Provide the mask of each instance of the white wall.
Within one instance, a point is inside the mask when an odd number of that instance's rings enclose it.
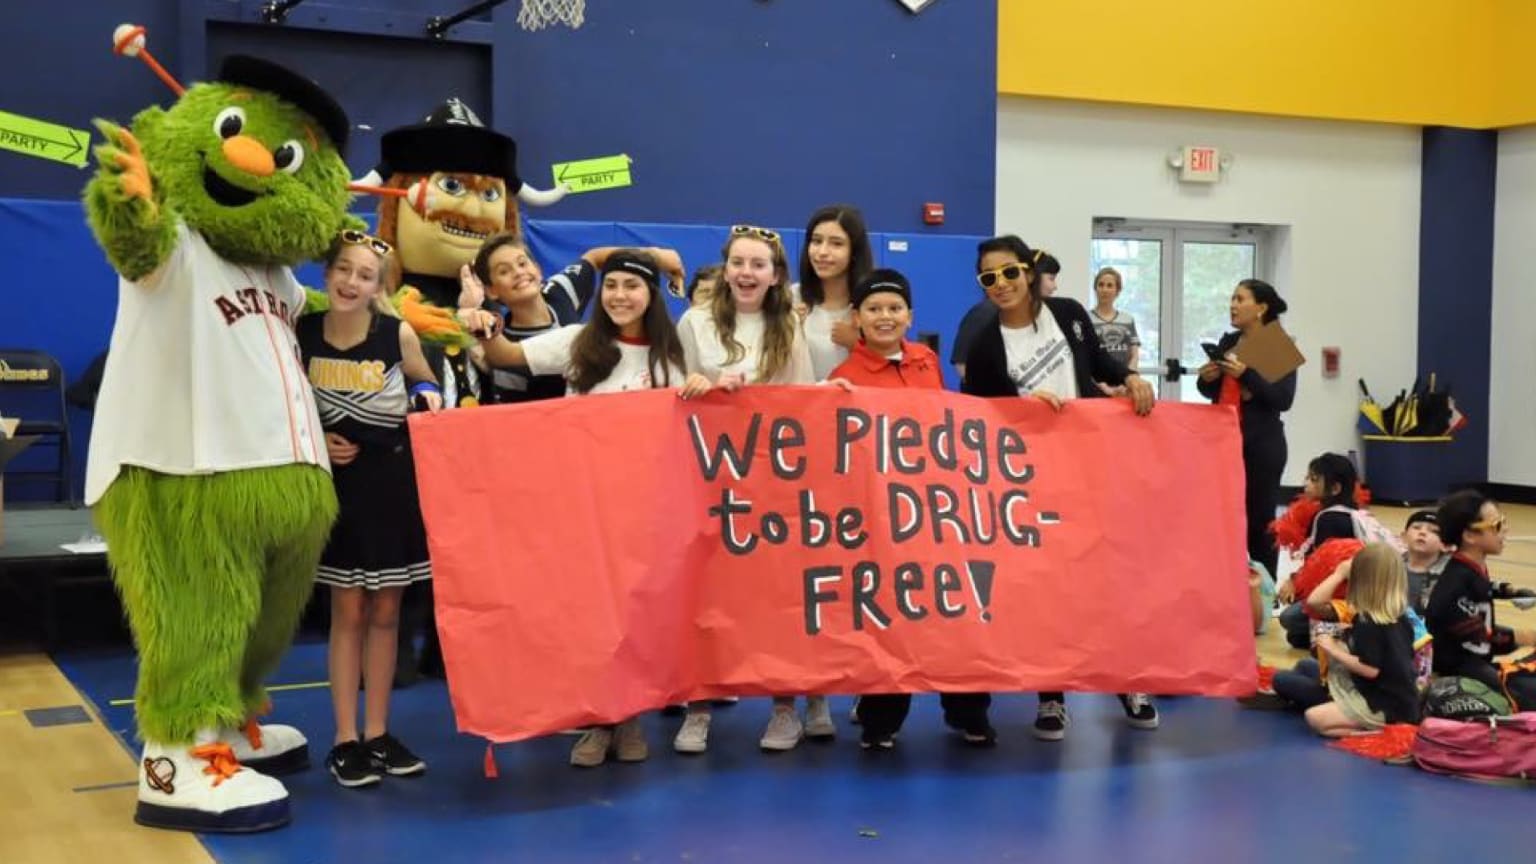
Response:
[[[1489,435],[1489,481],[1497,483],[1536,485],[1536,403],[1531,382],[1536,366],[1536,327],[1532,326],[1530,295],[1536,280],[1536,188],[1536,128],[1501,130],[1499,138],[1495,218],[1490,394],[1491,416],[1487,424]]]
[[[1086,298],[1093,216],[1283,225],[1274,283],[1291,308],[1284,322],[1309,359],[1300,372],[1296,405],[1287,418],[1290,459],[1283,482],[1300,486],[1308,460],[1322,451],[1358,449],[1356,379],[1364,377],[1380,400],[1411,384],[1416,364],[1421,140],[1418,128],[1281,118],[1012,97],[999,98],[997,229],[1048,249],[1062,261],[1061,293]],[[1216,186],[1184,186],[1167,166],[1167,156],[1185,144],[1218,146],[1235,157],[1230,169]],[[1321,377],[1321,347],[1342,347],[1341,376],[1330,381]]]

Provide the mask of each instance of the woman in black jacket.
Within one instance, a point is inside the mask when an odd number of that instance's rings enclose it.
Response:
[[[1230,322],[1236,330],[1223,336],[1217,346],[1218,355],[1226,359],[1206,363],[1198,371],[1197,389],[1212,402],[1221,402],[1224,378],[1233,380],[1239,402],[1246,487],[1247,539],[1249,558],[1264,564],[1270,573],[1275,573],[1279,553],[1269,527],[1277,514],[1282,474],[1289,456],[1281,414],[1289,410],[1294,400],[1297,377],[1294,371],[1272,384],[1229,353],[1242,336],[1278,319],[1288,306],[1269,283],[1256,279],[1239,281],[1230,304]]]
[[[1036,290],[1035,262],[1044,256],[1013,235],[984,240],[978,247],[977,279],[997,311],[981,330],[966,358],[962,393],[986,397],[1029,397],[1041,399],[1057,410],[1069,399],[1105,396],[1098,383],[1124,387],[1140,416],[1151,412],[1156,397],[1151,385],[1105,351],[1083,305],[1065,297],[1042,297]],[[945,723],[961,731],[969,743],[982,743],[994,737],[987,719],[990,694],[958,694],[944,699]],[[1033,733],[1040,740],[1062,740],[1068,721],[1063,693],[1041,692]],[[1143,729],[1157,728],[1159,720],[1155,706],[1146,694],[1121,694],[1120,698],[1130,724]]]

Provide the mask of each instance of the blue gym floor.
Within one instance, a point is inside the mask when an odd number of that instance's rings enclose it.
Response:
[[[716,711],[708,754],[689,758],[671,752],[678,718],[648,716],[650,762],[582,770],[567,765],[571,736],[497,747],[498,780],[483,776],[484,743],[456,732],[444,684],[430,680],[394,694],[392,730],[430,763],[428,774],[363,790],[340,789],[320,765],[333,735],[327,689],[279,691],[272,721],[297,725],[310,737],[313,768],[285,779],[293,797],[293,824],[259,836],[205,836],[205,845],[220,862],[639,862],[1127,862],[1448,861],[1526,860],[1518,850],[1529,847],[1531,790],[1478,784],[1377,764],[1327,748],[1291,714],[1245,711],[1230,701],[1186,698],[1161,700],[1163,727],[1151,733],[1130,729],[1112,697],[1070,695],[1072,725],[1065,743],[1039,743],[1030,736],[1034,697],[1004,696],[992,709],[1001,740],[995,750],[968,750],[943,730],[934,697],[919,697],[895,752],[871,754],[857,748],[857,728],[846,722],[849,699],[833,699],[839,740],[770,756],[756,748],[769,707],[759,698]],[[132,742],[131,706],[109,704],[132,696],[135,663],[130,653],[56,656],[60,668],[97,707],[120,738]],[[275,683],[317,682],[325,679],[325,644],[296,644]]]

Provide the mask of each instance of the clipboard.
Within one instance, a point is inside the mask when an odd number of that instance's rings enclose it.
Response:
[[[1293,340],[1278,322],[1272,322],[1240,337],[1232,351],[1239,360],[1256,371],[1266,381],[1273,383],[1293,372],[1306,363],[1306,359]]]

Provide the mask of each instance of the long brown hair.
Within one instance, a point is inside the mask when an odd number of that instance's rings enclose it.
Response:
[[[826,223],[835,223],[848,235],[850,254],[846,280],[850,290],[874,268],[874,258],[864,219],[860,211],[850,205],[830,205],[819,209],[811,216],[806,228],[800,260],[800,298],[810,308],[825,302],[825,289],[811,262],[810,245],[815,229]]]
[[[789,365],[798,325],[787,284],[789,272],[786,253],[778,234],[767,237],[757,233],[732,235],[722,249],[722,272],[728,261],[733,243],[744,239],[761,241],[770,247],[777,281],[766,290],[762,311],[765,317],[764,335],[758,366],[757,382],[766,383]],[[712,319],[726,353],[727,365],[745,358],[746,349],[734,336],[737,312],[733,295],[723,273],[710,309]]]
[[[618,346],[620,330],[603,306],[600,295],[590,320],[579,332],[573,343],[567,377],[571,387],[577,393],[587,394],[610,375],[621,359],[621,352]],[[656,388],[673,386],[672,370],[685,368],[683,350],[659,287],[652,280],[646,280],[648,303],[642,321],[649,344],[648,367],[652,377],[651,386]],[[627,254],[659,273],[660,269],[651,255],[636,249],[624,249],[613,254]]]

